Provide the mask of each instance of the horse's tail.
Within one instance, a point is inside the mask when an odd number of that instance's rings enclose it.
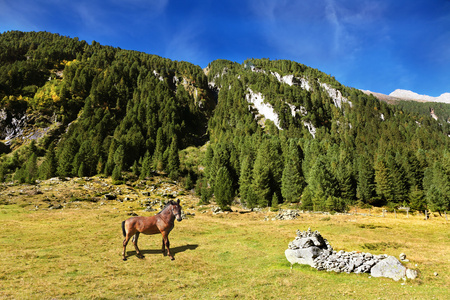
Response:
[[[124,238],[126,236],[125,223],[125,221],[123,221],[122,224],[122,231]]]

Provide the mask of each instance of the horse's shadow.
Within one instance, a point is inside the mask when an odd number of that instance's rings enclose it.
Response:
[[[189,245],[175,247],[171,247],[170,250],[173,256],[174,256],[178,253],[183,252],[187,250],[194,250],[199,246],[196,244],[192,244],[194,245],[187,244]],[[139,251],[144,255],[149,254],[162,254],[162,249],[151,249],[149,250],[143,250]],[[127,251],[128,257],[130,256],[134,256],[136,255],[136,251]],[[167,253],[167,249],[164,254],[166,257]]]

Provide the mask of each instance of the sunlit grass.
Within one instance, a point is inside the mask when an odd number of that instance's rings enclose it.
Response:
[[[178,222],[170,235],[171,247],[176,256],[174,262],[161,254],[161,235],[142,236],[139,240],[145,259],[138,259],[131,244],[127,248],[129,259],[125,263],[121,258],[122,245],[121,221],[129,217],[128,213],[133,204],[115,202],[105,205],[87,202],[83,208],[68,208],[61,210],[46,210],[30,211],[29,207],[14,205],[0,205],[0,220],[2,227],[0,234],[0,298],[29,299],[65,298],[69,299],[102,298],[106,299],[135,298],[157,299],[162,298],[174,299],[183,298],[305,299],[317,298],[338,299],[448,299],[449,289],[450,234],[445,219],[424,220],[419,218],[400,219],[363,216],[329,216],[302,214],[301,218],[291,221],[263,221],[266,213],[253,213],[245,214],[233,213],[213,216],[210,212],[197,214],[189,219]],[[371,252],[375,254],[384,253],[397,256],[403,251],[411,261],[406,266],[420,270],[419,279],[398,282],[385,278],[372,278],[367,274],[340,274],[315,270],[307,266],[294,265],[292,269],[283,254],[290,240],[294,240],[296,229],[305,230],[309,228],[319,230],[336,250]],[[363,245],[374,245],[374,249],[365,249]],[[140,212],[141,216],[153,213]]]

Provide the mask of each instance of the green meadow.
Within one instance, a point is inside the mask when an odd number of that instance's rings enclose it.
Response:
[[[0,299],[220,299],[224,298],[259,299],[448,299],[450,292],[450,241],[449,224],[444,217],[437,216],[427,220],[420,216],[399,214],[396,219],[391,215],[384,218],[374,211],[372,216],[306,214],[295,220],[273,221],[276,212],[241,212],[213,215],[209,207],[200,207],[181,201],[194,214],[176,224],[170,236],[171,248],[176,259],[172,261],[161,253],[161,235],[141,236],[138,243],[146,258],[138,259],[131,243],[127,247],[128,261],[121,260],[122,243],[121,222],[133,212],[149,216],[156,212],[145,212],[134,202],[109,202],[100,204],[86,201],[75,202],[58,210],[44,209],[34,210],[33,206],[22,204],[0,204]],[[336,250],[357,251],[398,256],[403,251],[409,260],[406,266],[420,271],[416,280],[396,281],[386,278],[371,278],[369,274],[352,274],[318,271],[308,266],[292,265],[283,256],[289,242],[294,239],[296,230],[319,230]]]

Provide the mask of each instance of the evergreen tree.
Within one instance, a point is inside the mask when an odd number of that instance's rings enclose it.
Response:
[[[139,177],[140,173],[140,168],[137,161],[135,160],[133,164],[132,169],[133,175],[136,175],[134,176]]]
[[[113,183],[114,184],[119,184],[122,178],[121,170],[120,166],[116,165],[113,170],[111,178]]]
[[[286,161],[282,177],[282,183],[281,188],[282,196],[289,202],[299,202],[301,194],[303,190],[303,179],[300,174],[298,167],[292,162]]]
[[[57,168],[57,164],[55,152],[55,148],[54,143],[52,143],[46,152],[46,154],[44,160],[39,169],[39,178],[44,179],[48,179],[54,177],[56,174]]]
[[[432,185],[428,190],[426,196],[427,204],[428,208],[432,211],[436,211],[440,212],[446,210],[448,205],[447,204],[442,194],[442,193],[438,187],[434,185]]]
[[[419,211],[422,211],[426,209],[426,199],[425,199],[423,190],[419,189],[416,185],[412,190],[409,196],[409,200],[411,209]]]
[[[262,207],[266,207],[269,205],[271,198],[270,199],[271,194],[270,181],[270,169],[266,157],[266,153],[262,147],[261,147],[258,152],[255,162],[253,170],[253,178],[252,189],[254,192],[257,200],[258,206]]]
[[[77,173],[78,177],[85,177],[87,174],[86,168],[84,164],[84,162],[80,162],[82,163],[80,165]]]
[[[357,164],[358,168],[357,183],[357,192],[356,197],[363,203],[370,203],[370,201],[373,197],[375,192],[374,187],[375,187],[374,178],[374,171],[368,157],[364,155],[358,156]]]
[[[79,145],[75,138],[69,138],[62,146],[62,150],[60,156],[59,154],[58,161],[57,172],[59,176],[63,177],[72,176],[73,167],[72,163],[74,159],[76,153],[77,153]]]
[[[239,190],[242,203],[248,208],[252,208],[256,207],[257,203],[256,195],[254,192],[252,184],[253,182],[253,177],[252,160],[250,156],[246,156],[242,161],[241,172],[239,179]]]
[[[168,162],[167,167],[169,176],[172,180],[176,180],[178,178],[179,174],[180,161],[179,158],[177,142],[176,136],[172,138],[172,141],[169,150]]]
[[[166,144],[164,139],[164,135],[162,127],[160,127],[157,132],[156,145],[154,156],[154,168],[160,171],[164,170],[164,165],[165,167],[164,160],[164,155],[163,157],[166,148]]]
[[[378,159],[375,165],[375,175],[376,191],[377,195],[381,197],[381,199],[385,200],[390,201],[392,196],[391,186],[389,180],[389,171],[387,166],[383,159],[379,158]]]
[[[152,162],[149,151],[146,151],[142,164],[141,172],[140,174],[140,178],[143,179],[150,175],[151,174],[151,170]]]
[[[276,193],[274,193],[272,197],[271,210],[272,211],[278,211],[279,207],[279,202],[278,197]]]
[[[184,184],[184,188],[187,190],[191,190],[194,186],[194,182],[192,178],[191,172],[188,172],[187,176],[186,176]]]
[[[228,210],[233,201],[234,193],[232,181],[231,177],[226,167],[221,167],[217,173],[217,177],[216,184],[214,188],[214,193],[216,201],[222,210]]]
[[[37,159],[37,155],[36,153],[32,153],[30,157],[29,157],[27,161],[25,170],[26,176],[26,182],[29,183],[34,183],[36,179],[38,174]]]
[[[0,163],[0,183],[5,182],[7,171],[6,165],[4,163]]]

